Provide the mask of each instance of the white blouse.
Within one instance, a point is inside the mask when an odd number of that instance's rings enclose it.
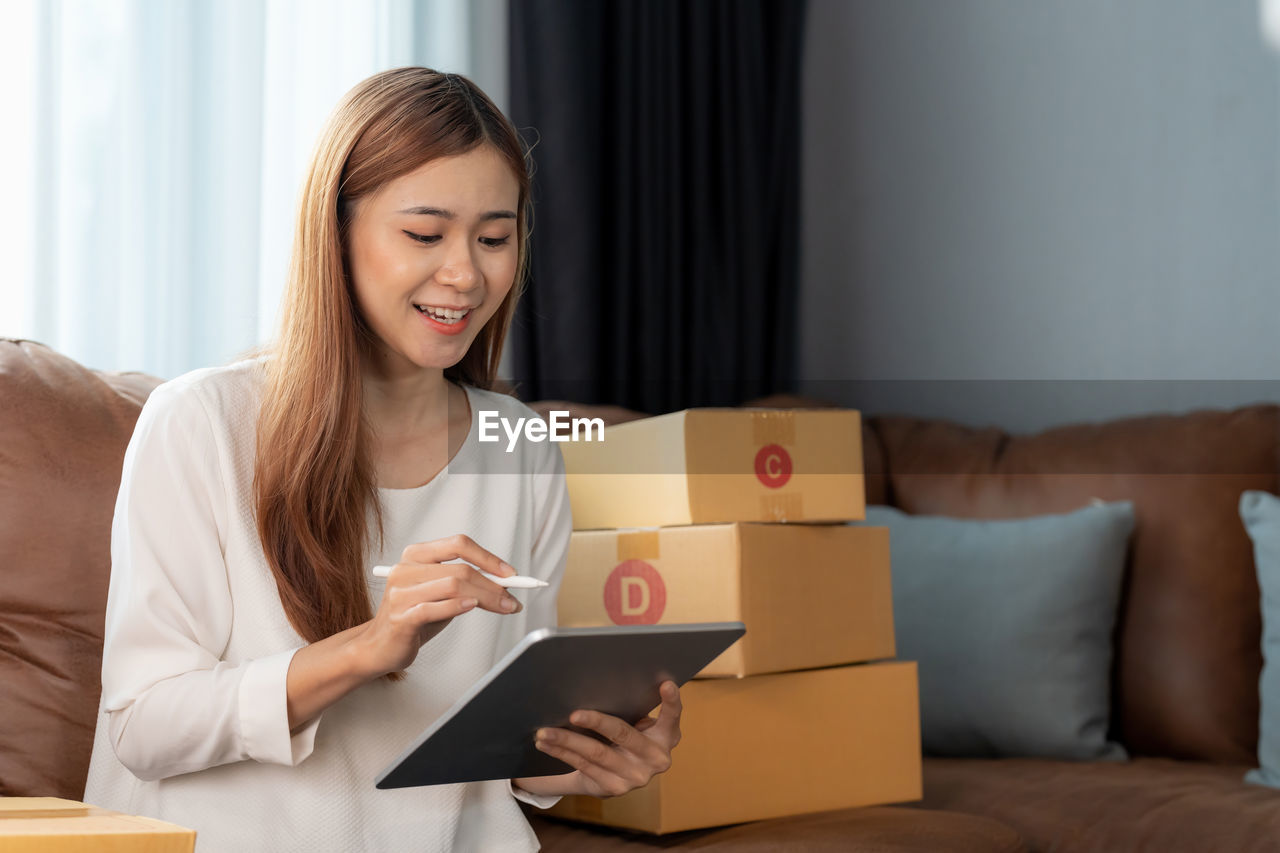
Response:
[[[521,442],[514,451],[477,441],[478,411],[496,410],[509,419],[536,415],[508,395],[466,388],[473,416],[470,432],[452,462],[428,484],[411,490],[380,489],[386,545],[374,563],[395,564],[405,546],[463,532],[525,574],[549,581],[548,589],[512,590],[525,609],[507,616],[476,609],[458,617],[423,647],[401,683],[371,682],[349,693],[291,737],[287,719],[286,678],[291,656],[306,643],[289,624],[258,538],[252,494],[256,426],[262,383],[262,362],[257,360],[192,372],[157,388],[144,406],[126,453],[112,530],[112,565],[106,616],[101,702],[85,797],[88,803],[176,823],[197,830],[197,853],[271,851],[533,851],[540,847],[516,800],[547,808],[558,799],[515,790],[509,780],[387,790],[374,789],[376,775],[529,631],[556,624],[556,603],[572,524],[560,450],[553,444]],[[376,607],[386,581],[368,575],[368,586]]]

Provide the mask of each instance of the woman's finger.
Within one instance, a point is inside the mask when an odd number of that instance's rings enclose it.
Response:
[[[523,608],[519,602],[504,589],[482,578],[469,568],[461,577],[451,575],[397,588],[388,592],[393,602],[402,602],[405,606],[412,607],[424,602],[445,602],[463,599],[475,599],[482,609],[502,614],[518,612]],[[503,602],[508,600],[513,604],[508,608]]]
[[[448,538],[410,545],[403,551],[402,560],[424,563],[443,563],[457,559],[462,559],[492,574],[502,577],[510,576],[516,574],[516,570],[500,558],[482,547],[467,536],[460,534]]]
[[[595,731],[609,739],[612,743],[638,757],[655,767],[662,765],[667,753],[650,737],[644,736],[634,727],[617,717],[596,711],[578,710],[571,715],[570,722],[577,726]],[[597,743],[594,738],[585,738]]]
[[[637,757],[587,735],[560,728],[542,728],[535,734],[535,745],[549,745],[573,753],[585,761],[599,766],[620,776],[625,776],[632,773]]]
[[[656,725],[658,719],[651,717],[647,717],[637,722],[634,726],[637,731],[644,732]]]
[[[446,621],[471,610],[477,605],[477,600],[472,597],[431,602],[424,602],[414,606],[405,611],[401,618],[416,629],[420,629],[427,624]]]
[[[424,603],[459,601],[464,598],[476,600],[481,609],[496,613],[517,613],[524,609],[511,593],[469,570],[476,580],[472,581],[464,574],[461,579],[451,575],[425,580],[418,584],[402,585],[387,588],[383,594],[384,607],[388,614],[407,611]]]
[[[475,594],[483,602],[503,602],[507,590],[494,582],[465,562],[447,563],[427,563],[403,562],[395,565],[388,574],[387,592],[394,597],[404,595],[415,587],[438,580],[452,578],[457,582],[460,588],[464,585],[475,587]],[[447,596],[453,595],[447,583],[441,586]],[[512,612],[518,612],[521,608],[517,606]]]
[[[508,600],[516,602],[514,596],[509,593],[507,589],[495,583],[467,563],[450,563],[439,567],[461,583],[469,587],[477,590],[481,601],[494,601],[502,608],[502,602]],[[510,611],[501,608],[498,612],[515,612],[523,608],[517,607]]]
[[[391,567],[387,577],[387,588],[390,589],[398,585],[409,585],[423,582],[436,577],[430,572],[434,565],[407,561],[403,560]]]
[[[608,768],[594,762],[579,752],[544,739],[539,739],[536,746],[539,750],[560,760],[577,770],[597,785],[605,796],[619,796],[647,783],[648,779],[631,781]]]
[[[678,686],[672,681],[666,681],[660,687],[660,693],[662,700],[654,734],[661,738],[669,749],[674,749],[680,740],[680,720],[682,713],[682,704]]]

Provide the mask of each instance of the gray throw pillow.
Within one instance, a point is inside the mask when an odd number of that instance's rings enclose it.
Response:
[[[1123,747],[1107,739],[1110,710],[1112,640],[1134,514],[1132,503],[1098,503],[1071,513],[1011,520],[983,521],[909,515],[888,507],[868,506],[866,524],[889,527],[897,656],[918,662],[923,746],[927,754],[974,757],[1030,756],[1081,760],[1126,758]]]
[[[1241,495],[1240,514],[1253,544],[1258,581],[1260,589],[1263,626],[1262,646],[1264,665],[1260,681],[1259,768],[1248,773],[1245,779],[1255,783],[1280,788],[1280,498],[1263,491],[1246,491]]]

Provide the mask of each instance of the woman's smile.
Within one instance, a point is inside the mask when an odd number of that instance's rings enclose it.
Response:
[[[467,326],[472,313],[472,309],[452,310],[414,304],[414,307],[430,329],[441,334],[454,335],[461,333]]]

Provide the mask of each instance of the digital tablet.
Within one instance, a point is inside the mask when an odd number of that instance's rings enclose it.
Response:
[[[683,685],[746,632],[742,622],[706,623],[588,628],[548,628],[531,632],[378,776],[375,787],[382,789],[561,774],[575,769],[534,747],[535,731],[544,726],[570,729],[604,740],[597,733],[568,724],[569,715],[578,709],[595,710],[636,723],[661,703],[659,685],[667,680]]]

